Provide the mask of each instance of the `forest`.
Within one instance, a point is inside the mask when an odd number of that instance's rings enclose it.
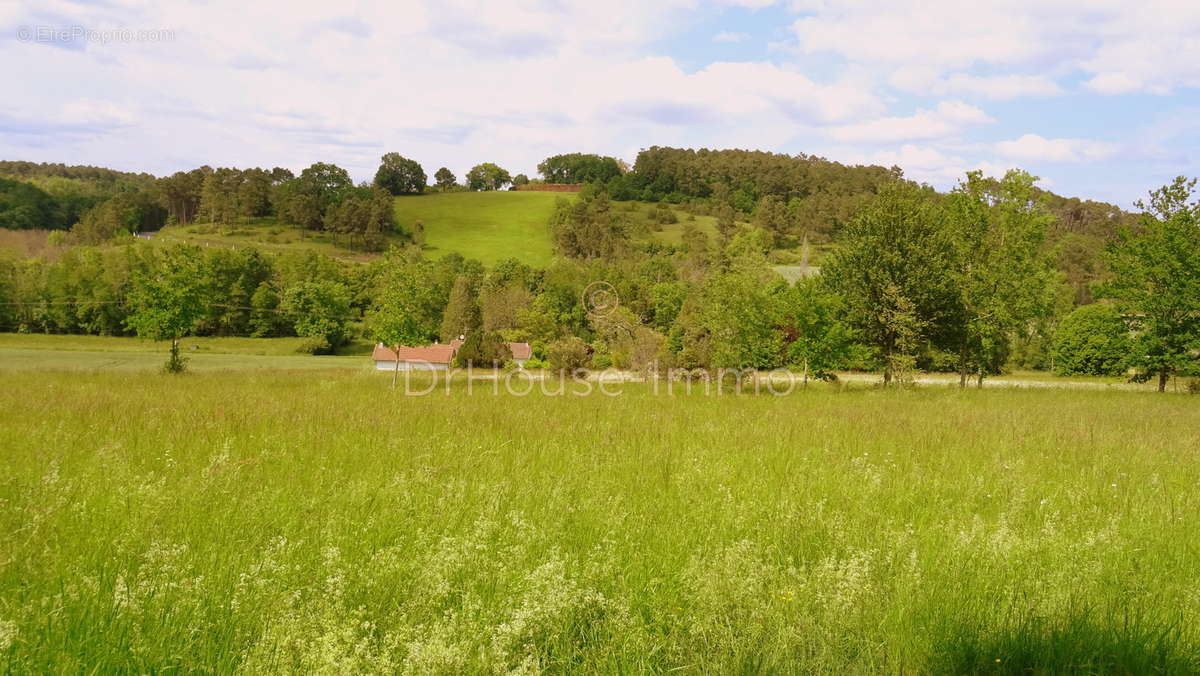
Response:
[[[1197,375],[1200,358],[1200,232],[1193,180],[1179,179],[1152,192],[1137,215],[1104,203],[1061,197],[1037,187],[1036,178],[1017,169],[998,179],[971,172],[947,193],[907,180],[899,167],[849,166],[817,157],[737,150],[694,150],[654,147],[641,151],[632,167],[610,157],[575,153],[550,157],[538,165],[542,178],[514,177],[494,163],[479,163],[460,181],[447,167],[438,168],[431,186],[421,165],[394,152],[384,155],[372,182],[355,185],[346,170],[320,161],[296,174],[285,168],[200,168],[159,178],[98,168],[16,162],[0,162],[0,226],[12,230],[51,229],[53,257],[0,253],[0,331],[142,336],[159,339],[186,336],[303,336],[311,353],[335,352],[354,339],[413,345],[477,333],[486,347],[504,341],[530,341],[537,365],[558,369],[790,369],[816,380],[846,369],[881,371],[885,382],[906,383],[918,369],[957,373],[963,385],[1015,368],[1157,380],[1161,390],[1172,375]],[[397,223],[392,202],[430,192],[483,191],[540,182],[584,184],[577,197],[560,199],[547,226],[556,256],[550,265],[535,268],[513,258],[488,267],[452,252],[434,258],[423,251],[420,223]],[[343,260],[310,251],[271,253],[252,247],[212,248],[135,238],[169,224],[245,222],[263,218],[308,232],[336,233],[357,250],[382,253],[363,260]],[[603,316],[589,314],[580,294],[595,279],[614,285],[620,306]],[[677,221],[683,213],[681,242],[670,245],[643,237],[646,229]],[[775,270],[779,264],[800,262],[804,275],[790,283]],[[697,217],[715,217],[715,232],[696,226]],[[640,212],[644,203],[658,204],[648,225]]]

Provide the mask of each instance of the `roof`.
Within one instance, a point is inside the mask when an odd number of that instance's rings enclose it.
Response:
[[[397,351],[378,343],[373,350],[373,360],[378,361],[394,361],[421,362],[433,364],[450,364],[456,351],[456,346],[441,344],[422,347],[398,346],[398,360]]]
[[[523,343],[508,342],[507,345],[511,353],[514,360],[526,360],[532,357],[532,350],[530,344],[522,342]]]
[[[399,346],[399,361],[420,362],[435,364],[450,364],[463,341],[456,339],[447,344],[438,344],[421,347]],[[526,360],[532,357],[532,349],[529,343],[506,342],[514,360]],[[382,344],[376,344],[373,353],[373,360],[378,361],[397,361],[397,352],[392,348],[387,347]]]

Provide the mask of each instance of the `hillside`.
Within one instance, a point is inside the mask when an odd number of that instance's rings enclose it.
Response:
[[[426,252],[434,258],[454,252],[490,265],[506,258],[516,258],[537,268],[548,264],[553,256],[547,225],[556,201],[567,197],[554,193],[507,191],[441,193],[396,198],[395,209],[397,225],[405,231],[411,232],[418,221],[424,226]]]
[[[364,261],[376,258],[380,254],[367,252],[349,246],[348,236],[319,231],[307,231],[296,225],[282,224],[272,217],[250,219],[244,223],[233,225],[198,223],[183,225],[167,226],[149,236],[156,241],[182,242],[204,246],[214,246],[231,248],[244,247],[254,247],[264,251],[279,253],[310,250],[339,259]],[[402,244],[406,240],[398,235],[391,235],[385,240],[390,244]]]

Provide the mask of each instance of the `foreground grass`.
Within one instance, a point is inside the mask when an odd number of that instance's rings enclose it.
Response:
[[[184,376],[7,372],[0,396],[0,665],[14,671],[487,672],[1052,672],[1188,673],[1200,669],[1200,530],[1197,526],[1200,410],[1191,397],[1118,392],[813,389],[788,396],[654,396],[646,386],[624,385],[619,396],[494,396],[487,387],[414,397],[395,396],[379,374],[328,371],[312,373],[200,373]]]
[[[574,199],[570,194],[528,191],[498,191],[488,192],[435,193],[415,196],[398,197],[395,202],[396,223],[409,232],[419,220],[424,225],[427,254],[441,256],[454,252],[490,265],[507,258],[515,258],[533,267],[544,267],[552,260],[552,251],[548,225],[557,198]]]

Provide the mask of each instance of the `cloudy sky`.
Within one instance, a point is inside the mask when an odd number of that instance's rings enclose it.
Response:
[[[101,165],[163,174],[204,164],[301,168],[317,160],[338,163],[359,180],[370,179],[382,153],[393,150],[422,162],[429,174],[444,164],[461,176],[472,165],[486,160],[532,176],[539,159],[562,152],[597,152],[633,161],[640,148],[657,145],[805,152],[848,163],[898,164],[908,176],[945,189],[970,168],[995,174],[1015,165],[1034,172],[1055,192],[1128,204],[1176,174],[1200,175],[1200,3],[1181,0],[1007,0],[965,4],[948,0],[790,0],[633,0],[461,2],[265,2],[0,0],[0,58],[6,95],[0,99],[0,158]]]

